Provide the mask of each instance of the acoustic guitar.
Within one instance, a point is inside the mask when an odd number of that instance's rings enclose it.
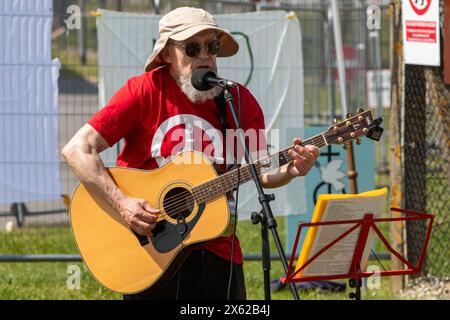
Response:
[[[239,183],[242,184],[252,179],[250,166],[247,164],[219,176],[210,161],[199,152],[191,151],[178,154],[172,160],[161,167],[152,171],[119,167],[111,167],[106,169],[118,187],[128,196],[145,199],[154,207],[161,210],[152,238],[137,234],[125,224],[117,212],[103,200],[97,197],[82,184],[78,185],[73,194],[70,207],[70,222],[79,252],[88,269],[99,282],[111,290],[126,294],[136,293],[150,287],[157,286],[170,278],[184,258],[186,252],[196,244],[221,236],[227,228],[230,220],[230,215],[226,193],[237,188],[239,170]],[[371,111],[360,111],[360,113],[332,126],[326,131],[302,142],[302,145],[312,144],[320,148],[332,144],[344,144],[364,136],[378,140],[383,129],[379,127],[382,118],[373,121]],[[292,160],[288,152],[291,146],[277,153],[258,160],[255,164],[258,175],[285,164]]]

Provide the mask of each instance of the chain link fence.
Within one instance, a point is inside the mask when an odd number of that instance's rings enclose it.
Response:
[[[414,210],[432,213],[436,216],[425,262],[423,268],[423,274],[441,277],[450,275],[450,239],[449,216],[450,194],[449,190],[450,182],[449,164],[450,115],[449,111],[450,99],[449,87],[443,84],[442,68],[437,68],[414,66],[406,66],[405,71],[405,143],[405,206]],[[416,263],[423,243],[426,227],[423,223],[408,223],[406,228],[408,257]]]
[[[404,87],[405,97],[405,112],[404,117],[405,121],[404,144],[404,165],[405,207],[414,210],[424,212],[426,207],[425,190],[425,179],[427,167],[425,167],[426,149],[425,141],[426,139],[426,133],[425,128],[426,124],[425,107],[425,84],[423,71],[423,67],[419,66],[406,65],[404,75],[405,83]],[[407,255],[411,262],[417,265],[424,238],[424,224],[420,221],[406,223],[406,235],[408,240],[407,249]],[[415,236],[416,241],[410,241]]]
[[[443,67],[430,67],[406,65],[405,69],[404,142],[404,174],[405,208],[431,213],[435,215],[435,220],[423,268],[423,275],[444,278],[450,276],[450,209],[450,176],[449,163],[450,133],[450,86],[443,84]],[[406,223],[407,256],[416,264],[425,237],[426,225],[420,222]],[[443,33],[443,14],[441,9],[441,36]]]
[[[426,182],[426,210],[435,214],[436,218],[427,261],[425,267],[426,272],[434,275],[443,276],[450,276],[450,270],[450,172],[449,168],[450,126],[450,88],[443,84],[442,68],[425,68],[425,80],[427,84],[427,90],[426,119],[427,123],[426,130],[427,142],[426,155],[426,165],[427,169]]]

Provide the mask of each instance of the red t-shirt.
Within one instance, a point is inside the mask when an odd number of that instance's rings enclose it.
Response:
[[[207,147],[211,156],[215,156],[218,162],[227,157],[226,152],[210,152],[212,142],[205,139],[199,144],[198,134],[210,133],[215,131],[222,132],[217,108],[213,98],[203,103],[193,104],[182,91],[170,74],[167,67],[162,67],[132,78],[120,89],[114,95],[106,106],[92,117],[88,122],[112,146],[124,137],[124,145],[117,159],[117,166],[129,167],[149,170],[157,168],[169,161],[172,156],[183,150],[194,150],[203,152]],[[241,122],[242,130],[253,129],[264,129],[264,118],[261,108],[255,99],[245,87],[240,86]],[[230,261],[232,236],[214,239],[204,243],[200,246]],[[243,264],[242,251],[236,238],[233,260],[237,263]],[[257,143],[257,150],[266,150],[265,140],[260,139]],[[227,121],[231,128],[235,128],[231,113],[227,110]],[[239,99],[234,88],[232,92],[236,105]],[[174,134],[174,130],[182,129],[182,135]]]

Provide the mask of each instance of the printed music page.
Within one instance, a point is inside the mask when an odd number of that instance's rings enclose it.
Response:
[[[328,194],[320,195],[313,215],[312,222],[344,220],[355,220],[362,219],[366,213],[374,214],[374,218],[379,218],[386,207],[387,188],[380,189],[354,195],[346,195]],[[295,276],[296,280],[303,277],[318,276],[339,275],[348,274],[350,270],[354,252],[358,239],[361,228],[357,228],[320,255],[309,265]],[[296,271],[311,257],[324,247],[354,226],[356,224],[337,224],[309,228],[296,267]],[[361,262],[363,272],[365,270],[370,251],[373,245],[375,232],[371,229],[369,233],[367,241]]]

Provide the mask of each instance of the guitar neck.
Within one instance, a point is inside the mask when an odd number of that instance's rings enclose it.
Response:
[[[239,174],[239,184],[245,183],[253,179],[250,165],[246,164],[207,182],[197,186],[192,189],[193,195],[197,203],[207,202],[223,195],[237,188]],[[288,151],[294,147],[292,145],[275,154],[267,156],[256,161],[255,166],[258,176],[264,173],[280,167],[292,161],[292,157],[289,155]],[[327,144],[323,132],[301,143],[302,146],[311,145],[321,148]]]

